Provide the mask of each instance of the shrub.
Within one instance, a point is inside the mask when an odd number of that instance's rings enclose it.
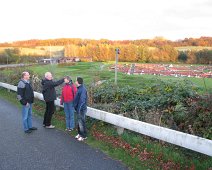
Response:
[[[10,67],[10,71],[6,71],[5,69],[5,72],[1,71],[0,76],[0,81],[3,82],[17,86],[20,79],[21,79],[21,75],[23,71],[28,71],[30,73],[31,77],[31,83],[33,87],[34,91],[42,92],[41,91],[41,79],[39,79],[40,76],[36,74],[33,70],[29,70],[25,67],[18,67],[11,69]]]
[[[194,133],[196,135],[203,136],[207,138],[211,138],[210,133],[212,129],[211,120],[212,119],[211,110],[206,113],[212,99],[206,99],[196,94],[196,89],[189,81],[177,82],[166,82],[159,80],[156,83],[149,86],[145,86],[141,89],[134,88],[129,86],[119,87],[121,86],[116,86],[111,82],[106,82],[99,86],[92,89],[92,93],[91,95],[93,103],[93,107],[117,114],[122,114],[127,117],[155,124],[164,126],[170,128],[183,131],[189,133]],[[191,130],[192,127],[193,132]]]
[[[188,112],[185,123],[184,128],[190,126],[190,127],[195,135],[202,136],[209,139],[212,139],[212,104],[211,106],[212,100],[212,94],[210,94],[206,95],[198,96],[187,102],[189,107],[188,108]]]

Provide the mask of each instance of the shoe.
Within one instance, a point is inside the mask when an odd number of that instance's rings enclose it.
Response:
[[[35,127],[31,127],[33,128],[29,128],[29,130],[37,130],[37,128]]]
[[[83,138],[84,137],[80,137],[76,140],[81,141],[83,141],[87,139],[87,137]]]
[[[76,140],[81,141],[85,140],[83,139],[85,138],[80,137]]]
[[[26,133],[31,133],[33,131],[29,129],[24,132]]]
[[[76,139],[80,138],[80,137],[79,133],[77,136],[75,136]]]
[[[52,125],[49,126],[46,126],[47,129],[54,129],[56,127]]]
[[[71,132],[73,129],[66,128],[65,131],[67,131]]]

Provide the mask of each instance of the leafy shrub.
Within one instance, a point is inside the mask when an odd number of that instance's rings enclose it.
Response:
[[[181,129],[183,130],[187,127],[190,126],[190,127],[195,135],[202,136],[209,139],[212,139],[212,104],[211,106],[212,100],[212,94],[207,94],[209,95],[198,96],[190,101],[187,102],[189,106],[188,108],[188,112],[184,126],[185,127]]]
[[[196,90],[197,90],[188,80],[176,82],[165,82],[158,79],[157,83],[139,89],[128,86],[124,86],[122,87],[114,85],[112,82],[106,82],[99,86],[92,89],[92,93],[91,95],[93,103],[93,107],[118,114],[122,114],[127,117],[151,123],[186,132],[210,138],[209,131],[210,133],[212,129],[209,127],[212,127],[211,123],[211,112],[207,112],[207,114],[203,114],[209,107],[209,102],[197,95]],[[191,128],[194,128],[192,133]]]
[[[17,86],[20,79],[21,79],[21,75],[23,71],[28,71],[30,73],[31,77],[31,83],[33,87],[34,91],[42,92],[41,91],[41,79],[39,79],[40,76],[36,74],[33,70],[29,70],[25,67],[17,67],[12,69],[11,70],[11,67],[9,71],[4,70],[6,71],[3,72],[3,70],[0,74],[0,81],[3,82]]]

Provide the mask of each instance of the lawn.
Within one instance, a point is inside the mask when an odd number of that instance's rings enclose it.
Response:
[[[63,77],[67,75],[71,76],[74,81],[77,76],[81,76],[84,78],[85,82],[86,85],[90,85],[90,84],[99,80],[109,80],[114,81],[115,77],[114,70],[110,71],[108,67],[112,64],[110,63],[102,63],[100,62],[84,63],[81,62],[71,66],[60,67],[57,65],[51,65],[33,66],[29,68],[42,77],[47,70],[51,72],[56,76],[54,77],[59,78]],[[195,86],[199,87],[201,92],[212,91],[212,78],[203,78],[175,77],[168,76],[146,75],[129,75],[119,72],[118,75],[118,84],[121,85],[128,85],[134,87],[138,87],[138,88],[148,84],[157,82],[159,80],[168,81],[172,81],[176,82],[179,81],[188,80],[192,82]]]

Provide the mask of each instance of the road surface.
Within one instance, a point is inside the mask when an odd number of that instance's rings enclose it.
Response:
[[[0,97],[0,170],[124,170],[129,169],[119,161],[110,158],[99,150],[92,148],[85,143],[78,141],[71,136],[67,133],[56,129],[46,129],[42,127],[42,119],[33,115],[33,125],[39,129],[29,134],[26,134],[23,132],[21,120],[21,113],[20,109],[9,102]]]

